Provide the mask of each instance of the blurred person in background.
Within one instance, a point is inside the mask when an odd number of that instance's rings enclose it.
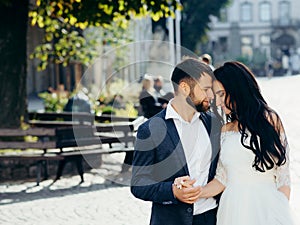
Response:
[[[212,64],[212,57],[208,54],[206,53],[200,56],[200,60],[208,65],[209,65],[209,66],[213,72],[215,70],[214,66]]]
[[[163,82],[163,77],[161,76],[157,76],[154,80],[154,84],[155,94],[157,97],[157,98],[161,97],[165,95],[165,93],[163,89],[164,81]]]
[[[155,92],[156,92],[155,88],[154,87],[154,80],[152,75],[146,74],[145,74],[142,81],[142,90],[139,96],[139,101],[141,108],[142,112],[141,112],[144,117],[148,119],[153,116],[159,112],[163,109],[163,105],[158,101],[158,97]]]

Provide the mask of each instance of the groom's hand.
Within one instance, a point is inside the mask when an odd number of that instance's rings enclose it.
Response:
[[[179,200],[185,203],[192,204],[196,202],[199,198],[201,193],[201,188],[200,186],[194,187],[193,185],[196,181],[195,179],[191,180],[189,176],[183,176],[185,177],[181,177],[177,178],[174,180],[173,191],[174,196]]]
[[[188,176],[181,176],[183,177],[178,177],[175,179],[173,184],[179,189],[185,188],[192,187],[195,182],[194,178],[193,180]]]

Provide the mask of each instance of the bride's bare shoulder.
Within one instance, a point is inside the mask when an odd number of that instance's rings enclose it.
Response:
[[[238,127],[236,122],[229,122],[225,124],[222,126],[221,132],[234,131],[238,131]]]

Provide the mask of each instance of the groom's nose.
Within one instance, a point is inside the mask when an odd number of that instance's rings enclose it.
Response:
[[[207,97],[211,100],[215,99],[214,98],[214,95],[212,89],[208,89],[206,93],[207,93]]]

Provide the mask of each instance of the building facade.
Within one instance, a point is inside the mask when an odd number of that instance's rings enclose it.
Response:
[[[282,57],[289,57],[289,64],[293,63],[291,59],[296,54],[299,59],[300,41],[300,14],[298,10],[300,7],[300,0],[232,0],[230,5],[221,10],[221,14],[220,18],[213,17],[210,26],[211,30],[208,34],[209,38],[209,51],[213,54],[215,63],[221,62],[226,60],[235,59],[247,59],[249,62],[261,64],[266,61],[271,61],[276,62],[275,67],[282,67]]]

